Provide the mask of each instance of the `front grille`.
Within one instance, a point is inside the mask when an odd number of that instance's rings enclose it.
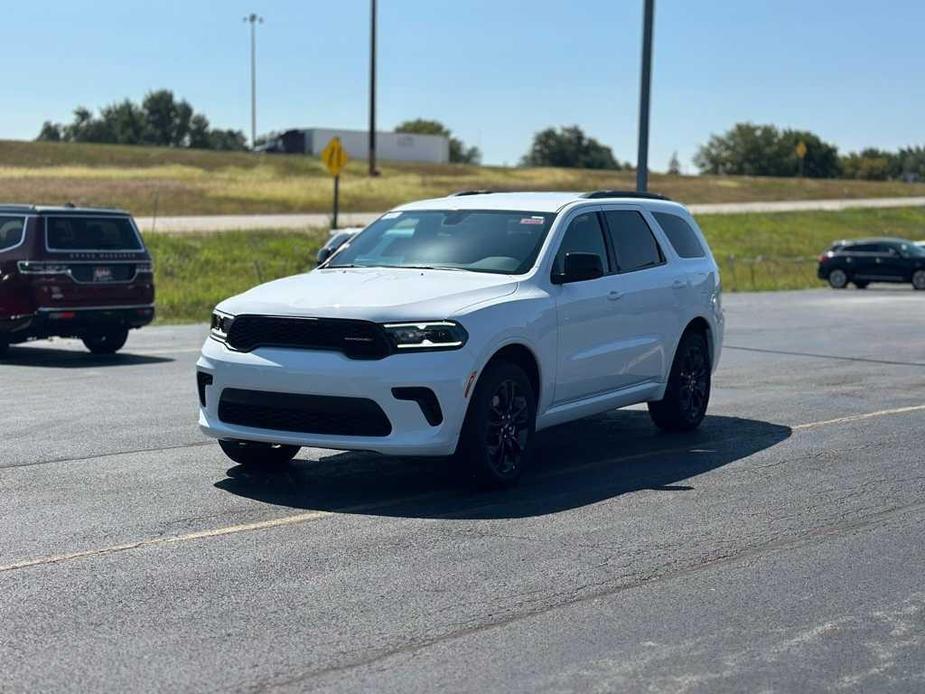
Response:
[[[298,318],[245,315],[235,317],[226,340],[228,346],[238,351],[250,351],[256,348],[269,346],[313,350],[339,351],[352,358],[359,359],[382,359],[391,352],[390,344],[381,326],[368,321],[321,318]]]
[[[304,395],[233,389],[224,389],[221,396],[218,413],[220,420],[229,424],[287,432],[334,435],[380,437],[389,435],[392,429],[390,421],[377,403],[371,399],[335,396]]]
[[[78,282],[85,283],[128,282],[135,278],[135,265],[129,263],[115,264],[108,264],[102,263],[98,265],[92,264],[69,264],[70,275]]]

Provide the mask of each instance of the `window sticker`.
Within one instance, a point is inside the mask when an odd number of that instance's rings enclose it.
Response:
[[[545,223],[545,219],[540,216],[533,216],[529,217],[521,218],[520,224],[537,225],[541,225]]]

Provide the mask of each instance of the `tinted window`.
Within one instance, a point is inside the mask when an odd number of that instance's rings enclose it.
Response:
[[[882,252],[883,250],[878,244],[854,244],[852,245],[848,245],[842,248],[842,252],[855,253],[867,253]]]
[[[0,252],[7,250],[16,246],[22,241],[24,232],[25,221],[25,217],[18,217],[0,216]]]
[[[611,240],[615,251],[617,266],[621,272],[628,272],[658,265],[664,261],[661,251],[644,218],[639,212],[627,210],[605,212]]]
[[[46,222],[47,245],[51,250],[141,250],[141,243],[129,219],[124,217],[91,217],[73,216],[71,217],[47,217]]]
[[[656,219],[668,238],[672,246],[681,258],[697,258],[706,256],[695,231],[683,218],[673,214],[656,212],[652,214]]]
[[[597,213],[592,212],[580,215],[572,220],[565,234],[554,263],[553,274],[562,274],[564,270],[564,260],[566,253],[573,252],[588,253],[598,255],[601,259],[605,274],[609,267],[603,233]]]
[[[469,210],[458,211],[429,210],[387,214],[351,240],[326,268],[349,266],[368,267],[422,267],[455,268],[474,271],[507,274],[523,274],[532,267],[547,232],[555,215],[551,213]]]

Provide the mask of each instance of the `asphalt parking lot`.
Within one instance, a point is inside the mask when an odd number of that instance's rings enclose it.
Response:
[[[442,463],[304,449],[294,463],[273,475],[247,475],[197,432],[194,366],[204,326],[153,327],[133,334],[124,353],[113,358],[92,357],[68,340],[13,348],[0,367],[0,691],[168,689],[207,691],[231,689],[425,691],[443,690],[922,691],[925,687],[925,295],[907,290],[873,289],[726,296],[728,334],[709,414],[701,430],[688,436],[658,433],[640,409],[625,410],[545,431],[539,465],[512,492],[487,494],[458,489]]]

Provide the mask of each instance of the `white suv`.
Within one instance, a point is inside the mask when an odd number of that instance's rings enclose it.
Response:
[[[302,446],[373,451],[392,455],[453,456],[478,481],[491,485],[513,484],[530,461],[536,430],[624,406],[646,401],[655,425],[671,431],[697,428],[705,414],[722,343],[724,323],[717,266],[695,221],[683,206],[656,195],[601,191],[593,193],[466,193],[404,205],[383,215],[312,272],[267,283],[218,304],[198,365],[199,424],[236,463],[256,465],[289,461]]]

